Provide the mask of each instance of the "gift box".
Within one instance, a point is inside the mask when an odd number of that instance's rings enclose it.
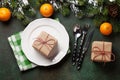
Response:
[[[56,38],[44,31],[42,31],[39,36],[34,40],[36,41],[34,41],[32,46],[38,51],[40,52],[38,53],[40,53],[46,57],[52,59],[56,54],[58,50],[57,49],[57,42],[58,42]]]
[[[95,40],[92,44],[92,49],[91,56],[91,60],[97,62],[110,62],[114,60],[115,58],[114,54],[112,52],[112,42],[96,41]],[[113,59],[112,57],[113,55]]]

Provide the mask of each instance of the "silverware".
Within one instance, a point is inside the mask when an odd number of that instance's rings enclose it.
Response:
[[[88,34],[87,40],[86,40],[81,53],[79,60],[77,63],[77,69],[80,70],[82,64],[85,54],[86,53],[88,49],[93,35],[95,28],[91,29],[93,30]]]
[[[80,25],[77,24],[74,26],[73,33],[75,37],[74,46],[72,56],[72,62],[74,66],[76,62],[77,47],[78,41],[78,40],[80,37],[82,33],[81,34],[81,30]]]
[[[80,41],[79,49],[78,50],[77,57],[76,61],[78,62],[80,58],[80,54],[81,56],[80,52],[81,53],[84,42],[85,38],[89,28],[90,28],[90,25],[89,24],[85,24],[82,31],[82,37]]]

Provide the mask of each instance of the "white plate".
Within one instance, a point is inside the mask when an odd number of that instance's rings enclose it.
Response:
[[[37,19],[31,22],[25,29],[22,34],[22,38],[21,43],[23,51],[28,59],[32,62],[38,65],[43,66],[49,66],[57,63],[62,60],[67,53],[67,51],[69,47],[69,37],[67,32],[63,25],[57,21],[52,19],[46,18],[40,18],[42,19]],[[54,58],[52,61],[46,58],[36,51],[32,46],[34,39],[39,35],[41,31],[44,31],[55,37],[58,41],[58,48],[59,52],[58,53]]]

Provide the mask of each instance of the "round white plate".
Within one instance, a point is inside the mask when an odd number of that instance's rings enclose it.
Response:
[[[61,61],[63,57],[67,54],[67,51],[69,47],[69,37],[67,32],[63,25],[59,22],[55,20],[47,18],[40,18],[42,19],[37,19],[31,22],[25,29],[22,34],[22,39],[21,41],[22,49],[28,59],[32,62],[38,65],[43,66],[49,66],[57,63]],[[40,31],[44,31],[55,37],[58,41],[58,50],[59,50],[57,54],[54,58],[53,60],[50,60],[46,58],[35,50],[32,46],[33,42],[37,36],[42,32]]]

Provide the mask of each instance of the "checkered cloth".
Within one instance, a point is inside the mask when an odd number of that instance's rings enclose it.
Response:
[[[9,43],[14,53],[15,57],[17,61],[17,63],[20,69],[20,71],[24,71],[35,67],[38,66],[28,60],[24,54],[21,47],[21,38],[22,32],[17,32],[19,33],[14,34],[9,37],[8,38]]]

